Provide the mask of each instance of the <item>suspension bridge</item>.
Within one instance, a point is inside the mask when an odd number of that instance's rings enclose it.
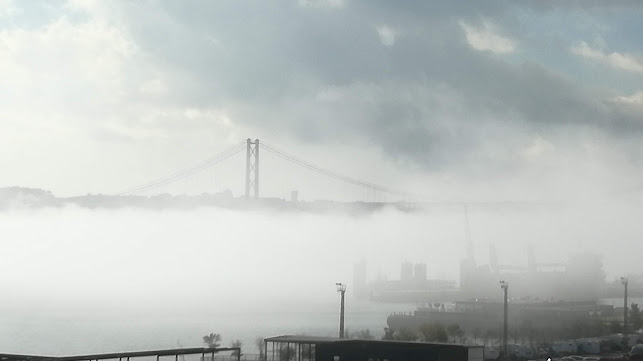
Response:
[[[196,164],[143,184],[121,191],[116,195],[138,195],[151,196],[161,194],[181,195],[190,194],[213,194],[227,192],[231,195],[244,197],[249,199],[270,198],[278,198],[295,201],[302,200],[308,201],[323,200],[346,202],[392,202],[403,201],[412,202],[425,201],[426,197],[362,180],[333,171],[297,157],[275,146],[259,140],[246,139]]]

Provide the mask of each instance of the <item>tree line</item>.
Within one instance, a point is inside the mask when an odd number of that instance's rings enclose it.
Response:
[[[508,337],[509,341],[515,344],[521,343],[530,345],[548,343],[558,340],[596,337],[623,332],[623,324],[617,320],[606,321],[599,318],[593,319],[577,320],[562,327],[536,327],[530,322],[524,322],[520,325],[509,328]],[[406,328],[394,330],[385,327],[383,339],[390,340],[409,341],[466,343],[470,341],[492,346],[501,344],[502,332],[501,328],[483,330],[479,328],[464,330],[458,324],[444,325],[437,323],[425,323],[416,329]],[[628,311],[628,329],[632,332],[639,330],[643,325],[643,319],[638,304],[633,303]]]
[[[525,322],[519,326],[510,328],[508,337],[511,342],[516,344],[520,343],[533,345],[537,344],[550,343],[557,340],[595,337],[623,332],[623,324],[615,320],[607,322],[598,319],[578,320],[560,328],[550,328],[534,327],[530,322]],[[397,330],[384,328],[383,340],[413,341],[451,343],[481,343],[486,346],[493,346],[501,344],[502,333],[500,328],[483,330],[478,327],[467,331],[457,324],[443,325],[439,323],[425,323],[416,329],[405,328]],[[629,329],[634,331],[643,327],[643,319],[638,304],[633,304],[629,310]],[[370,340],[376,338],[369,329],[363,329],[353,332],[346,328],[345,338]],[[217,333],[211,333],[202,337],[204,344],[211,348],[219,348],[223,337]],[[279,350],[279,359],[283,361],[289,361],[297,354],[292,345],[290,348],[284,347]],[[255,342],[259,360],[265,360],[264,337],[256,337]],[[314,348],[309,345],[302,345],[301,355],[305,359],[314,358]],[[230,347],[242,349],[242,342],[237,339],[232,341]],[[239,351],[234,351],[231,356],[240,357]]]

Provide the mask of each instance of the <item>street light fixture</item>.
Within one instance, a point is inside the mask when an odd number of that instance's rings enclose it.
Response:
[[[504,293],[504,312],[503,335],[503,349],[505,361],[509,359],[508,354],[508,341],[507,343],[508,337],[508,291],[509,283],[503,280],[504,281],[499,281],[501,289],[503,289]]]
[[[340,316],[339,337],[340,338],[344,338],[344,302],[346,289],[346,285],[342,283],[336,283],[337,289],[337,293],[338,291],[341,295],[341,301]]]
[[[620,279],[622,284],[624,285],[624,301],[623,326],[624,342],[623,340],[624,346],[623,351],[626,351],[628,346],[628,300],[627,302],[628,294],[628,278],[626,277],[621,277]]]

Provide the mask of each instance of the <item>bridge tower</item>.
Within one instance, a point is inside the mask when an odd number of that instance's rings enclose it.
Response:
[[[247,140],[246,169],[246,190],[245,194],[246,198],[250,198],[251,190],[254,192],[254,198],[257,199],[259,198],[259,139],[255,139],[254,142],[249,138]]]

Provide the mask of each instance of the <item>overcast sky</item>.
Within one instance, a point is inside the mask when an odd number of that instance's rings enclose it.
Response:
[[[534,196],[556,199],[571,191],[579,197],[597,193],[624,196],[641,193],[643,117],[643,5],[637,1],[401,1],[309,0],[257,1],[0,1],[0,164],[3,174],[0,184],[46,188],[57,194],[112,193],[190,165],[249,137],[262,139],[322,166],[377,183],[421,189],[423,184],[452,198],[519,199]]]
[[[589,251],[602,254],[608,279],[639,272],[643,186],[643,0],[430,1],[426,0],[211,0],[0,0],[0,186],[41,187],[61,196],[119,192],[195,164],[248,138],[257,138],[319,166],[374,183],[421,193],[435,200],[469,201],[570,201],[571,207],[469,208],[468,219],[461,208],[410,214],[388,210],[352,218],[332,214],[239,212],[217,208],[158,212],[128,209],[117,212],[69,208],[0,212],[0,254],[9,255],[0,266],[0,281],[12,296],[1,300],[0,313],[12,314],[17,303],[27,311],[17,327],[5,322],[4,348],[19,343],[9,336],[22,335],[23,352],[47,354],[70,339],[105,339],[104,350],[153,347],[122,332],[122,343],[89,335],[69,321],[51,337],[52,322],[32,322],[34,311],[59,315],[65,307],[80,315],[86,309],[149,309],[151,304],[166,313],[187,309],[199,318],[216,300],[222,313],[252,304],[263,312],[266,300],[294,299],[309,308],[312,301],[336,303],[335,281],[350,282],[353,261],[367,259],[370,279],[381,273],[397,279],[400,261],[427,262],[430,277],[456,279],[470,238],[479,264],[486,263],[489,245],[496,245],[500,264],[525,265],[527,244],[533,245],[539,262],[563,262],[570,253]],[[234,164],[235,197],[243,189],[243,151]],[[262,168],[262,181],[290,172],[292,168]],[[209,331],[236,337],[228,328],[193,330],[197,337]],[[211,283],[233,291],[223,296]],[[295,287],[295,296],[283,291]]]

